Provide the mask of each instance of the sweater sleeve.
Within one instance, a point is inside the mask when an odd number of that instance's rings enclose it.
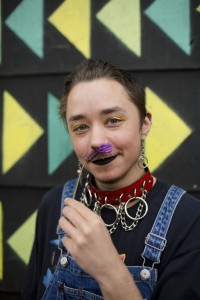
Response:
[[[22,294],[24,300],[32,300],[41,299],[44,292],[49,279],[55,268],[59,254],[56,231],[56,229],[60,215],[60,207],[61,199],[62,187],[58,187],[53,189],[46,193],[42,200],[38,210],[36,224],[35,233],[35,237],[32,250],[30,259],[27,270],[26,277]]]
[[[31,300],[37,299],[38,288],[39,284],[39,282],[38,274],[41,272],[39,271],[40,267],[38,261],[38,238],[39,240],[38,234],[38,230],[40,222],[39,215],[38,213],[37,218],[35,234],[35,237],[31,254],[30,259],[28,266],[26,275],[25,280],[24,288],[22,293],[23,299],[28,300],[28,299]]]

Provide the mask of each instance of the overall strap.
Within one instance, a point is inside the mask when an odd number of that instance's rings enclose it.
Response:
[[[159,263],[160,261],[160,257],[162,252],[165,248],[167,242],[166,237],[172,218],[176,208],[182,196],[185,192],[185,191],[180,188],[173,185],[172,185],[168,191],[161,206],[150,232],[147,236],[145,240],[145,247],[142,256],[145,259],[151,260],[153,263]]]
[[[73,194],[74,190],[77,180],[78,179],[72,179],[68,181],[67,181],[63,187],[63,189],[61,199],[61,209],[60,216],[62,216],[62,210],[64,206],[65,206],[64,201],[67,197],[73,197]],[[59,226],[57,226],[57,228],[56,232],[59,236],[59,241],[62,238],[61,235],[63,236],[65,234]]]

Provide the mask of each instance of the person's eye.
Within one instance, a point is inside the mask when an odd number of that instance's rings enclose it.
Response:
[[[74,131],[72,132],[78,133],[82,133],[86,131],[88,127],[89,126],[83,125],[85,124],[82,124],[74,126],[72,130]]]
[[[113,117],[111,118],[107,121],[108,126],[109,125],[117,125],[123,121],[124,119],[125,118],[117,117]]]

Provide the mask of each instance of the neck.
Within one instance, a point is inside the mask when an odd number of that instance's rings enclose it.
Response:
[[[152,187],[153,187],[154,181],[154,180],[150,172],[148,171],[139,179],[133,183],[125,187],[112,191],[108,190],[104,191],[98,189],[93,185],[91,181],[88,181],[89,188],[91,192],[91,193],[99,202],[104,203],[115,205],[119,205],[119,203],[123,202],[127,202],[127,201],[136,197],[140,197],[149,192]]]
[[[105,181],[102,179],[100,180],[96,178],[93,178],[93,182],[95,182],[95,184],[94,184],[97,189],[101,191],[113,191],[121,189],[135,182],[144,176],[148,170],[147,168],[147,170],[139,168],[138,170],[129,176],[129,178],[125,177],[119,178],[112,180],[108,180],[107,177]]]

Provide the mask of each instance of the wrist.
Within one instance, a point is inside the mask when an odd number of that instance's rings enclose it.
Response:
[[[109,268],[106,273],[106,276],[105,274],[100,278],[99,278],[98,282],[103,295],[103,298],[107,300],[122,300],[120,299],[127,300],[141,300],[143,299],[136,285],[132,276],[123,262],[119,259],[120,260],[113,268]]]

